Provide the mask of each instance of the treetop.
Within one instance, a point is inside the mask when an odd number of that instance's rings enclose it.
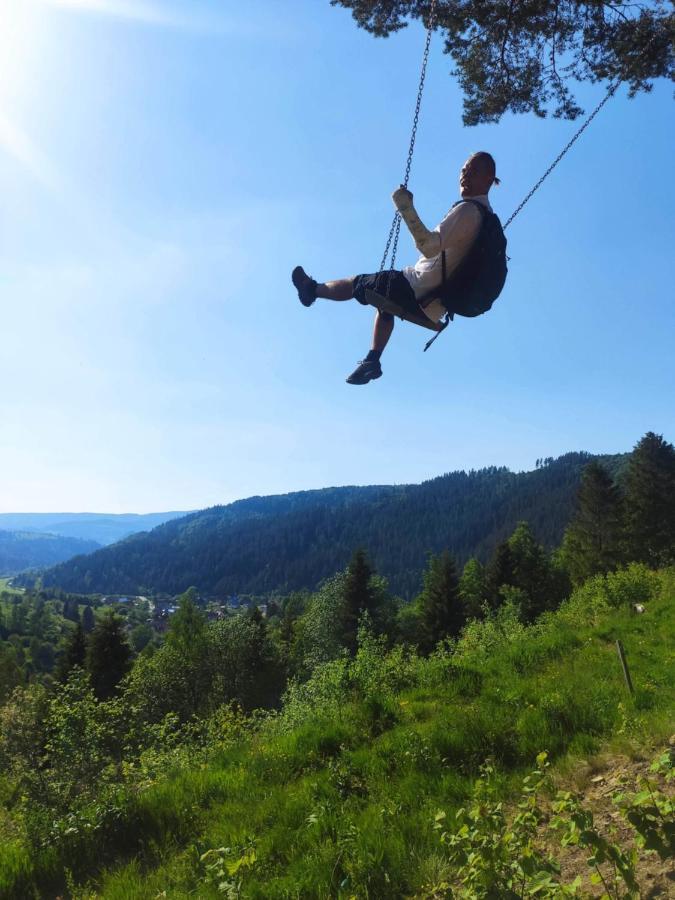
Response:
[[[557,118],[574,119],[584,112],[576,102],[572,88],[575,82],[625,82],[631,96],[651,89],[654,79],[665,78],[675,81],[675,15],[666,0],[643,2],[609,2],[565,0],[498,0],[488,3],[477,0],[436,0],[435,28],[444,35],[444,52],[452,58],[464,97],[463,122],[467,125],[498,121],[505,112],[530,113],[544,118],[550,111]],[[331,4],[349,9],[358,25],[376,36],[385,37],[407,26],[411,20],[422,20],[427,26],[431,9],[431,0],[331,0]]]

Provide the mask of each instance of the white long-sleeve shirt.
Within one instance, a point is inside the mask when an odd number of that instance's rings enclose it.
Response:
[[[438,252],[430,257],[421,255],[415,265],[403,268],[402,273],[411,285],[418,299],[442,284],[442,267],[441,252],[446,251],[446,279],[456,269],[472,245],[481,227],[482,217],[480,212],[473,203],[461,203],[452,208],[434,230],[440,235],[440,240],[433,249]],[[434,300],[423,309],[427,316],[435,322],[439,321],[446,311],[440,301]],[[487,195],[481,195],[465,199],[477,200],[490,211],[492,211]]]

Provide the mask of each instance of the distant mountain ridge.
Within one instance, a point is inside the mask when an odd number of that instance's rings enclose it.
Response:
[[[573,511],[582,469],[593,457],[602,460],[616,475],[628,456],[594,457],[586,453],[570,453],[528,472],[516,473],[496,466],[478,471],[449,473],[418,485],[343,487],[248,499],[194,513],[89,555],[75,558],[43,573],[43,584],[78,592],[177,593],[194,584],[203,593],[223,596],[236,593],[265,594],[315,588],[320,581],[346,565],[355,547],[365,547],[378,572],[387,577],[393,590],[407,597],[418,591],[427,553],[450,549],[460,564],[473,555],[485,561],[499,542],[508,536],[520,520],[528,520],[539,540],[551,548],[559,543]]]
[[[142,514],[70,513],[0,513],[0,529],[15,531],[44,533],[91,541],[104,546],[117,542],[132,534],[150,530],[172,519],[186,515],[186,511],[178,512],[166,512]]]
[[[0,529],[0,576],[5,577],[11,576],[28,569],[55,565],[76,555],[90,553],[100,548],[100,544],[94,541],[88,541],[51,534],[32,532],[9,531]]]

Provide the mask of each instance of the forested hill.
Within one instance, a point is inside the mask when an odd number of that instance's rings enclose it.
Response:
[[[558,544],[572,514],[581,471],[592,457],[586,453],[569,453],[555,460],[549,459],[532,471],[518,474],[496,466],[478,471],[450,473],[417,485],[330,488],[268,497],[256,497],[186,516],[87,556],[79,556],[44,573],[43,584],[77,592],[178,593],[193,585],[206,594],[262,594],[314,588],[322,579],[345,567],[356,547],[364,547],[378,572],[388,578],[392,590],[406,597],[417,592],[427,552],[450,549],[460,564],[473,555],[485,561],[499,542],[509,536],[520,519],[529,522],[537,538],[550,548]],[[601,458],[613,470],[620,468],[625,457]]]
[[[10,576],[29,568],[51,566],[61,562],[79,554],[89,553],[97,549],[100,545],[94,541],[89,541],[49,534],[0,530],[0,576]]]
[[[0,513],[0,529],[13,531],[45,533],[94,542],[98,545],[109,545],[135,533],[149,530],[172,519],[184,516],[186,512],[172,512],[137,514],[67,513]]]

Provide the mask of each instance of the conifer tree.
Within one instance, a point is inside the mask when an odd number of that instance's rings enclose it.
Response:
[[[471,557],[465,565],[459,583],[460,596],[466,619],[481,618],[484,614],[484,608],[487,602],[487,585],[485,569],[477,559]]]
[[[192,713],[198,712],[208,692],[211,676],[209,655],[207,649],[207,625],[205,617],[197,605],[198,594],[196,588],[190,587],[179,598],[178,611],[170,618],[166,641],[167,651],[173,651],[174,678],[182,683],[187,706]]]
[[[81,623],[78,621],[75,629],[69,636],[63,654],[60,659],[56,671],[56,676],[59,681],[65,682],[72,669],[76,667],[85,668],[86,658],[86,644],[84,631]]]
[[[111,612],[103,616],[96,624],[89,638],[86,659],[86,667],[91,679],[92,686],[98,699],[105,700],[113,696],[119,683],[128,670],[132,651],[126,638],[123,621]]]
[[[439,641],[448,637],[457,637],[466,622],[466,617],[461,600],[455,562],[448,550],[437,556],[430,556],[428,566],[424,576],[424,588],[418,599],[421,621],[421,651],[429,654]]]
[[[82,624],[85,634],[90,634],[94,630],[95,624],[95,617],[92,609],[90,605],[85,605],[82,614]]]
[[[600,463],[593,461],[583,471],[578,497],[578,507],[575,515],[564,535],[562,557],[574,583],[579,583],[595,574],[611,571],[622,562],[623,554],[622,546],[623,540],[622,499],[618,488],[607,471]]]
[[[508,541],[513,568],[513,586],[520,589],[526,599],[521,610],[524,621],[531,622],[541,613],[556,606],[562,597],[556,597],[552,564],[545,550],[536,540],[528,523],[521,521]]]
[[[528,524],[521,521],[507,542],[498,545],[487,569],[487,597],[489,607],[494,611],[504,602],[503,587],[517,588],[521,599],[521,613],[524,621],[532,621],[543,611],[556,608],[566,595],[570,584],[566,574],[550,557],[544,549],[536,540]]]
[[[643,562],[655,567],[669,564],[675,561],[675,448],[661,436],[649,431],[638,443],[631,454],[626,480],[626,516],[627,548],[630,559]]]
[[[63,617],[74,622],[79,622],[80,618],[77,600],[67,597],[63,604]]]
[[[494,611],[502,604],[501,588],[505,585],[515,586],[514,561],[510,546],[508,541],[503,541],[496,548],[486,570],[486,595],[489,608]]]
[[[170,619],[167,637],[167,643],[181,652],[191,656],[198,652],[203,644],[206,621],[204,616],[197,606],[196,600],[198,595],[196,588],[191,587],[179,597],[179,603],[178,610]]]
[[[18,598],[14,598],[11,609],[9,625],[9,632],[16,634],[25,634],[26,630],[28,611],[27,604]]]
[[[296,622],[305,610],[307,603],[307,597],[301,593],[297,592],[284,599],[283,606],[283,612],[279,626],[279,638],[281,645],[283,658],[286,661],[290,660],[295,630]]]
[[[27,631],[33,637],[43,638],[49,626],[50,617],[47,611],[45,602],[43,598],[38,597],[33,603],[28,615],[27,624]]]
[[[21,684],[24,678],[22,670],[18,662],[16,652],[13,646],[9,643],[3,643],[0,643],[0,706],[8,698],[14,688]]]
[[[267,626],[265,617],[262,612],[259,606],[257,604],[250,609],[249,617],[263,637],[266,635]]]
[[[280,619],[282,614],[282,610],[280,605],[275,599],[270,599],[267,604],[267,620],[276,619]]]
[[[672,46],[672,10],[666,2],[634,3],[623,0],[607,3],[588,0],[561,3],[556,0],[538,0],[526,3],[477,0],[437,0],[435,23],[442,35],[445,52],[449,54],[464,95],[464,122],[468,125],[497,121],[504,112],[531,112],[543,117],[551,105],[556,116],[573,119],[581,113],[571,90],[575,82],[622,79],[628,83],[630,96],[649,88],[654,77],[674,78],[674,66]],[[357,24],[378,36],[386,36],[405,27],[410,19],[428,20],[430,3],[417,0],[331,0],[332,4],[349,8]]]
[[[344,587],[343,601],[344,605],[343,622],[344,620],[342,644],[352,653],[356,651],[359,618],[364,611],[372,616],[375,604],[375,592],[371,583],[373,572],[364,549],[356,549],[347,569]]]

